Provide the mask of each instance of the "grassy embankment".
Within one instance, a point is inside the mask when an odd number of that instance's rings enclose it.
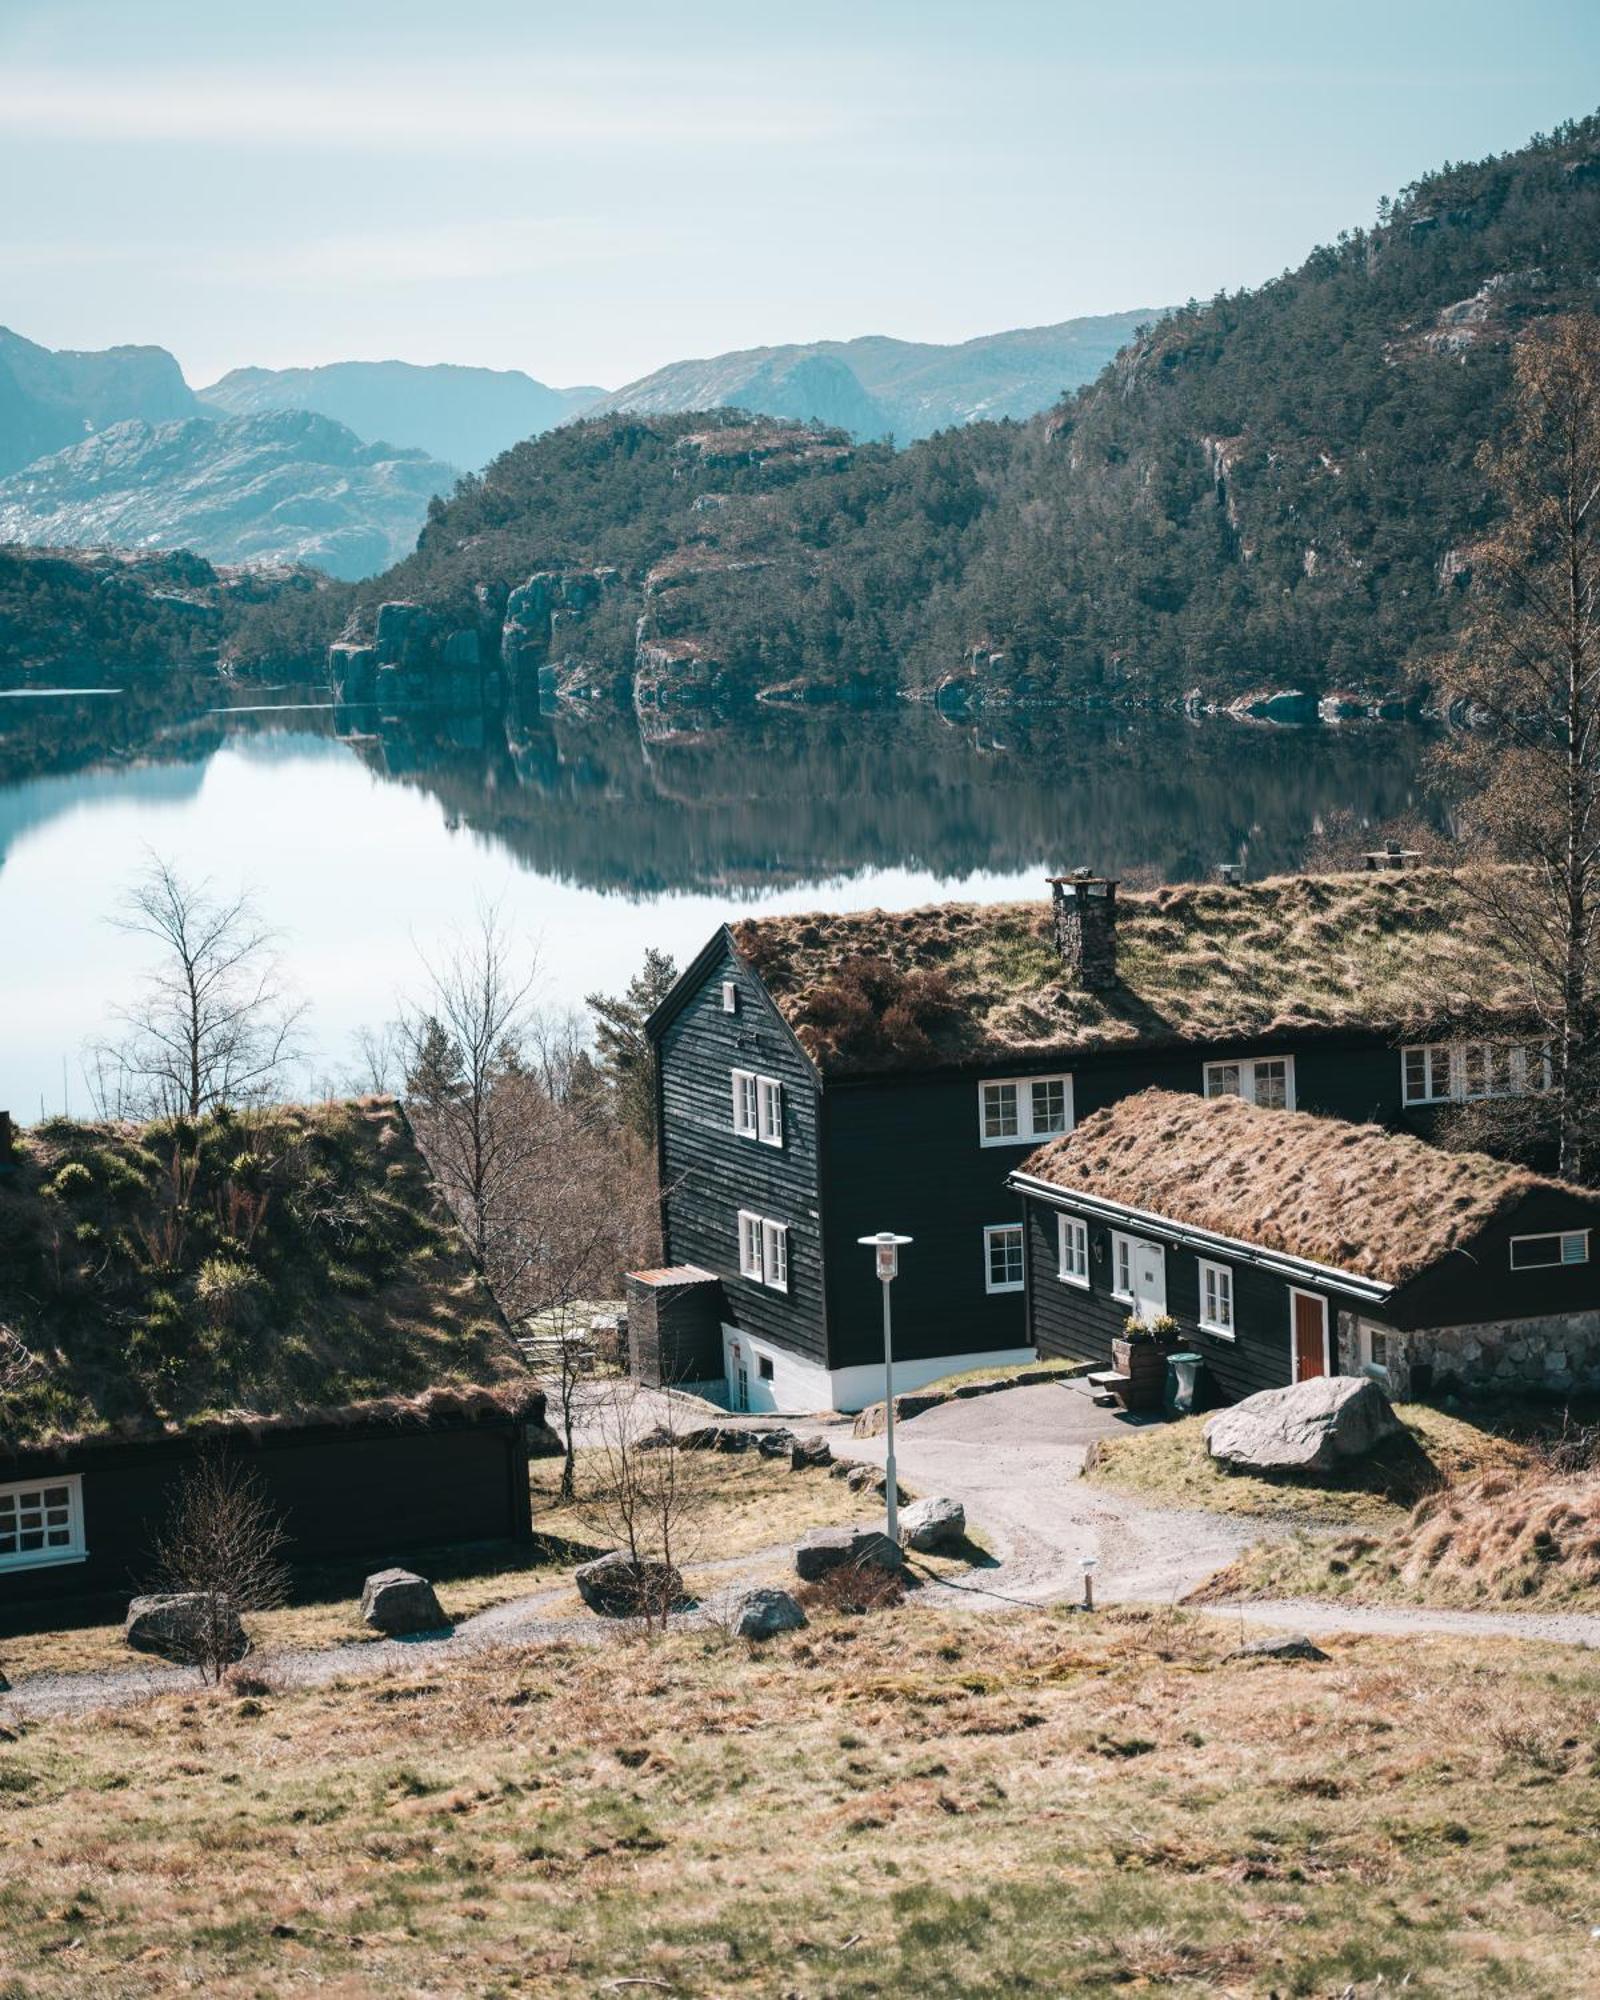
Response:
[[[1578,1652],[1414,1639],[1336,1640],[1328,1666],[1229,1662],[1230,1624],[1172,1613],[1029,1611],[981,1621],[911,1606],[861,1619],[829,1616],[763,1651],[702,1631],[647,1644],[504,1651],[303,1693],[176,1696],[102,1717],[32,1725],[0,1746],[0,1991],[19,1996],[158,1993],[188,1984],[220,1997],[291,1991],[695,1995],[1002,1995],[1111,1992],[1570,1996],[1594,1983],[1592,1837],[1600,1812],[1600,1671]]]

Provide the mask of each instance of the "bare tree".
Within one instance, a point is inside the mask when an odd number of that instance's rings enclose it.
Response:
[[[281,987],[273,934],[260,924],[248,895],[220,898],[207,882],[190,882],[155,857],[127,894],[118,927],[153,940],[160,951],[137,1002],[117,1014],[126,1032],[118,1042],[98,1045],[92,1052],[95,1096],[103,1114],[199,1117],[209,1111],[269,1097],[285,1065],[296,1055],[295,1032],[303,1010],[288,1002]]]
[[[708,1455],[681,1448],[681,1430],[670,1406],[664,1422],[657,1419],[657,1406],[633,1381],[614,1381],[597,1404],[590,1474],[576,1511],[592,1533],[627,1556],[638,1580],[637,1614],[644,1624],[665,1627],[678,1598],[681,1569],[699,1553],[710,1484]]]
[[[1452,749],[1463,833],[1485,857],[1522,864],[1514,870],[1477,866],[1465,877],[1500,948],[1514,963],[1529,1009],[1552,1044],[1561,1172],[1582,1179],[1590,1168],[1600,1110],[1600,1045],[1597,1041],[1597,947],[1600,943],[1600,380],[1600,319],[1579,315],[1555,319],[1522,341],[1516,355],[1516,395],[1507,438],[1482,459],[1503,506],[1503,525],[1474,552],[1473,610],[1443,680],[1448,695],[1474,710],[1489,728],[1469,734]]]
[[[10,1326],[0,1323],[0,1438],[9,1433],[18,1420],[25,1395],[40,1376],[41,1370],[34,1354]]]
[[[280,1554],[288,1542],[280,1518],[269,1508],[256,1477],[219,1452],[204,1452],[182,1478],[155,1550],[157,1578],[162,1591],[182,1594],[195,1600],[175,1644],[206,1681],[216,1683],[238,1656],[239,1620],[247,1613],[272,1609],[286,1601],[290,1574]]]

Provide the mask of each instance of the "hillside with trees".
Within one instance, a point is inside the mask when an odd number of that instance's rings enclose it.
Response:
[[[723,695],[906,691],[1167,700],[1289,686],[1372,697],[1424,692],[1459,620],[1475,544],[1494,529],[1497,501],[1475,461],[1506,424],[1513,349],[1525,328],[1557,312],[1591,308],[1600,267],[1600,117],[1588,118],[1503,157],[1439,169],[1272,284],[1166,315],[1077,396],[1028,423],[979,423],[939,433],[899,453],[832,432],[733,415],[605,417],[516,447],[432,509],[417,554],[359,590],[352,635],[367,633],[378,602],[420,600],[496,645],[507,594],[535,573],[606,569],[612,588],[539,641],[568,673],[624,680],[646,655],[670,697],[673,672]]]

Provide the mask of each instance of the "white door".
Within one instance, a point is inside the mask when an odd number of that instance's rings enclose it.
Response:
[[[1162,1246],[1132,1237],[1130,1244],[1131,1286],[1134,1314],[1147,1324],[1167,1312],[1164,1251]]]

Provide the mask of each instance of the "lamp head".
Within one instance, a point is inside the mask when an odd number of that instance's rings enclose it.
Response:
[[[898,1247],[911,1243],[912,1238],[889,1231],[882,1231],[857,1239],[861,1244],[875,1250],[876,1276],[887,1283],[898,1275]]]

